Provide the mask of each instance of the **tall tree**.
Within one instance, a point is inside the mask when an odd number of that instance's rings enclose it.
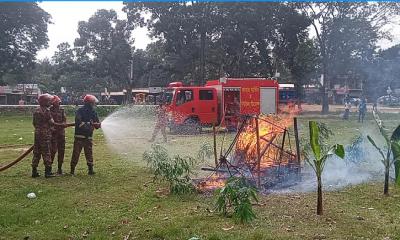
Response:
[[[47,31],[47,26],[50,22],[51,16],[34,2],[2,2],[0,5],[0,73],[0,80],[4,74],[20,74],[23,72],[33,68],[36,54],[40,49],[47,47],[48,40]]]
[[[166,3],[130,2],[125,4],[124,10],[128,15],[128,22],[134,25],[145,26],[150,30],[152,36],[156,37],[163,43],[172,72],[174,80],[192,78],[199,84],[203,84],[205,79],[216,78],[226,74],[231,77],[270,76],[273,72],[273,66],[272,51],[275,46],[282,45],[283,36],[289,35],[290,31],[283,28],[294,30],[291,34],[295,35],[304,30],[307,24],[303,24],[305,17],[298,14],[293,8],[281,3],[230,3],[204,2],[170,2]],[[150,19],[146,19],[144,12],[151,13]],[[301,21],[287,20],[292,18],[296,19]],[[301,27],[292,27],[293,24]]]
[[[382,30],[382,27],[393,19],[392,16],[398,13],[399,7],[399,3],[373,2],[375,3],[331,2],[325,3],[301,3],[297,5],[300,11],[308,16],[312,21],[312,28],[316,36],[316,40],[318,44],[319,56],[321,60],[321,72],[323,75],[323,83],[321,88],[322,94],[322,113],[326,113],[329,111],[328,92],[331,89],[332,77],[339,72],[344,73],[349,70],[349,64],[353,60],[363,56],[375,47],[377,39],[386,35]]]
[[[80,56],[91,56],[93,59],[93,73],[96,78],[103,79],[102,86],[111,86],[117,88],[125,88],[128,92],[128,100],[131,99],[130,95],[133,84],[130,78],[130,61],[132,56],[130,44],[133,42],[130,40],[132,28],[128,26],[126,21],[118,19],[116,12],[113,10],[106,10],[102,9],[97,11],[88,21],[83,21],[79,22],[78,31],[80,37],[75,40],[75,46]]]

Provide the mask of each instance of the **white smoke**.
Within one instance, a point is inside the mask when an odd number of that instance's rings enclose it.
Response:
[[[384,166],[381,161],[382,157],[374,147],[369,142],[366,138],[366,136],[361,136],[358,142],[357,142],[351,146],[346,146],[346,155],[345,159],[341,159],[335,156],[327,160],[322,177],[323,188],[326,190],[336,190],[350,185],[354,185],[372,181],[383,180],[384,174]],[[275,191],[278,192],[308,192],[316,190],[316,177],[311,167],[307,164],[305,164],[302,170],[302,180],[297,184],[288,188]]]

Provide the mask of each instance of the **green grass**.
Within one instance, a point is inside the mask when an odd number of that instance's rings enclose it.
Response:
[[[188,239],[195,236],[205,239],[360,239],[398,239],[400,235],[400,190],[391,185],[389,198],[382,195],[383,183],[371,183],[325,193],[324,198],[325,215],[321,217],[315,215],[316,201],[316,194],[312,193],[269,195],[260,197],[261,204],[254,207],[258,218],[252,224],[246,225],[235,224],[233,219],[224,218],[213,212],[214,199],[208,195],[168,196],[156,192],[166,186],[158,183],[152,183],[152,175],[141,161],[142,153],[150,147],[145,137],[133,145],[129,157],[118,155],[109,150],[101,131],[97,131],[95,137],[94,155],[96,176],[88,176],[83,154],[79,162],[76,176],[65,176],[49,179],[42,178],[34,179],[30,178],[30,156],[12,168],[0,173],[0,239],[22,239],[29,236],[29,239],[82,239],[87,235],[86,239],[121,239],[130,233],[130,239]],[[2,116],[0,120],[0,165],[12,160],[33,142],[31,117]],[[345,123],[338,115],[321,116],[317,115],[300,116],[301,135],[306,137],[307,119],[314,119],[326,122],[336,133],[334,140],[346,144],[361,132],[375,132],[376,128],[371,117],[362,125],[353,120]],[[171,136],[171,142],[166,145],[172,153],[187,154],[194,154],[202,142],[208,141],[212,144],[212,137],[207,135],[189,137]],[[67,130],[67,145],[64,169],[68,171],[72,148],[72,128]],[[386,114],[381,116],[391,129],[399,124],[398,116]],[[37,195],[37,199],[27,199],[26,194],[34,191]],[[142,125],[149,134],[152,125],[151,121]],[[223,230],[232,226],[233,230]]]

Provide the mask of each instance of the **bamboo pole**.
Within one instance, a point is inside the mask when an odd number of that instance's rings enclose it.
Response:
[[[216,136],[216,128],[214,123],[213,126],[213,146],[214,152],[215,164],[216,169],[218,165],[217,147]]]
[[[257,183],[259,189],[261,186],[261,170],[260,166],[261,162],[260,149],[260,145],[259,130],[259,126],[258,117],[255,118],[256,130],[256,138],[257,156],[257,172],[258,176]]]
[[[294,117],[294,122],[293,120],[294,126],[295,143],[296,145],[296,154],[298,167],[296,171],[298,175],[300,172],[301,157],[300,152],[299,139],[298,128],[298,124],[297,117]]]

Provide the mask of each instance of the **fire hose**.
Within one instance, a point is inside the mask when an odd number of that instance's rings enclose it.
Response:
[[[34,145],[32,145],[32,146],[16,159],[15,160],[11,162],[6,165],[2,166],[0,166],[0,172],[1,172],[11,167],[16,164],[22,160],[33,151],[34,147]],[[64,128],[70,127],[75,125],[75,123],[69,123],[63,126],[66,127]]]

